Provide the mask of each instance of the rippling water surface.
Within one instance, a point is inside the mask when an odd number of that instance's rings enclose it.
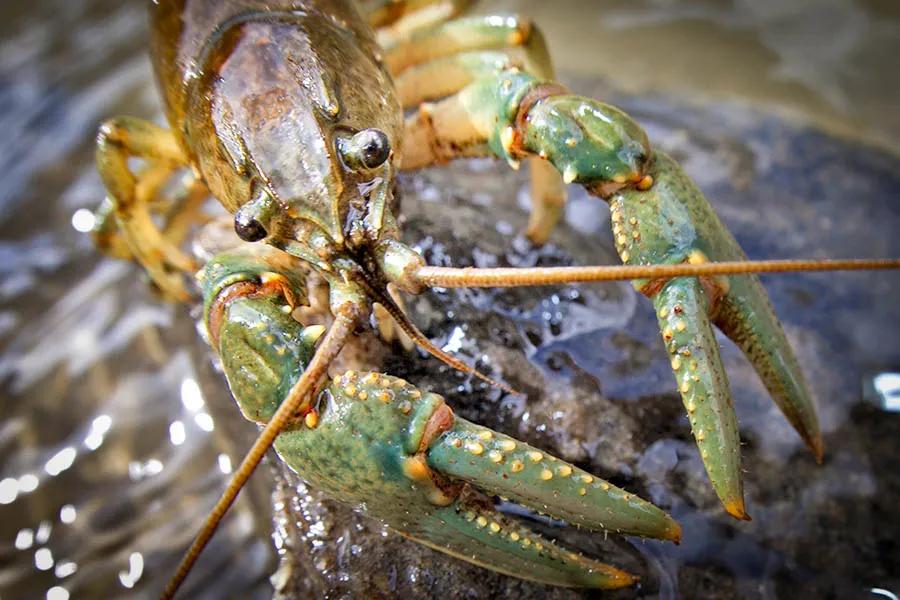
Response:
[[[237,416],[195,325],[196,310],[156,300],[131,265],[99,258],[82,232],[92,224],[89,212],[105,194],[92,165],[92,141],[98,122],[116,113],[160,118],[148,61],[142,2],[44,0],[0,7],[0,235],[0,598],[152,597],[161,587],[255,430]],[[413,306],[413,313],[446,348],[474,356],[485,351],[513,384],[544,381],[524,402],[488,394],[467,400],[468,387],[418,358],[409,369],[449,396],[463,414],[532,441],[635,489],[672,510],[686,528],[683,546],[621,543],[647,581],[620,597],[757,597],[866,597],[900,592],[900,527],[895,513],[900,497],[898,281],[894,273],[771,277],[765,280],[817,394],[830,453],[823,468],[814,466],[733,347],[724,352],[742,423],[752,524],[735,524],[722,516],[708,490],[647,304],[625,285],[547,290],[525,295],[490,293],[442,296]],[[891,152],[837,139],[774,117],[781,81],[788,79],[829,110],[809,109],[813,122],[831,116],[843,126],[875,119],[887,101],[871,91],[869,114],[860,116],[854,81],[870,85],[871,69],[852,77],[846,70],[896,43],[897,23],[852,2],[833,2],[833,10],[848,18],[823,27],[837,39],[833,54],[806,58],[792,31],[809,32],[795,14],[743,3],[645,2],[599,14],[597,22],[610,31],[641,33],[666,25],[690,33],[699,21],[721,32],[761,32],[762,44],[779,57],[770,101],[759,111],[737,99],[706,96],[689,104],[661,73],[660,92],[634,95],[618,73],[585,75],[584,63],[561,72],[574,89],[620,102],[646,126],[652,140],[675,155],[702,186],[751,256],[900,256],[900,160]],[[408,236],[433,260],[464,264],[524,264],[539,261],[614,262],[606,208],[574,189],[566,226],[553,247],[537,252],[515,237],[523,218],[523,177],[478,161],[401,182],[411,221]],[[313,567],[333,596],[361,596],[352,584],[387,564],[395,578],[376,590],[439,595],[433,573],[464,574],[472,588],[454,587],[446,595],[540,595],[551,591],[484,574],[376,530],[370,536],[345,524],[347,540],[321,539],[332,519],[355,520],[303,493],[280,529],[305,530],[294,550],[319,557]],[[205,597],[267,597],[276,563],[270,535],[273,479],[264,468],[226,522],[193,578],[193,593]],[[559,35],[579,19],[571,3],[547,25],[564,58],[584,41]],[[878,132],[859,130],[885,147],[898,142],[896,111]],[[363,566],[331,553],[328,544],[346,542],[373,558]],[[504,362],[500,332],[528,358]],[[602,542],[591,537],[582,543],[589,550]],[[321,522],[290,522],[303,514]],[[484,206],[496,216],[485,224]]]

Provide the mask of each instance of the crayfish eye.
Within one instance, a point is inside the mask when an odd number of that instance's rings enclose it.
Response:
[[[236,234],[243,240],[247,242],[256,242],[265,238],[268,234],[264,226],[254,217],[244,214],[239,210],[235,215],[234,226]]]
[[[374,169],[385,163],[390,156],[391,151],[390,142],[386,134],[378,129],[370,128],[359,131],[343,144],[341,148],[341,153],[347,166],[354,170],[365,169]]]

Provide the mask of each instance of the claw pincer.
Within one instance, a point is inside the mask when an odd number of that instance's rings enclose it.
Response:
[[[695,184],[669,155],[651,149],[645,132],[627,115],[615,107],[569,93],[557,84],[541,80],[521,71],[512,69],[474,82],[460,94],[460,102],[494,154],[513,162],[536,155],[552,163],[568,183],[579,183],[609,203],[616,249],[626,266],[746,260],[744,253]],[[743,350],[783,413],[820,461],[822,442],[814,406],[797,361],[757,275],[740,275],[736,276],[635,280],[634,287],[653,300],[663,338],[700,452],[711,481],[728,513],[747,520],[742,490],[738,425],[713,328],[714,324]]]
[[[499,496],[545,514],[582,527],[677,541],[681,535],[678,524],[657,507],[534,447],[455,416],[439,395],[420,391],[403,380],[378,373],[346,371],[326,384],[310,407],[310,412],[277,437],[274,446],[282,460],[313,486],[387,524],[404,535],[439,550],[484,567],[554,585],[612,588],[630,585],[635,578],[618,569],[583,556],[552,541],[497,510],[494,496]],[[202,276],[209,334],[220,355],[233,394],[246,418],[265,423],[312,356],[320,328],[305,328],[290,315],[294,303],[304,296],[303,281],[291,270],[279,271],[276,260],[293,260],[274,250],[253,247],[220,255],[208,264]]]

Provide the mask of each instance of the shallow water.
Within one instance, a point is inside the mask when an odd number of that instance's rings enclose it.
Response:
[[[255,431],[235,412],[189,310],[155,300],[132,266],[98,257],[83,234],[87,213],[104,194],[91,160],[96,123],[109,115],[159,116],[146,55],[144,13],[141,3],[44,1],[0,8],[0,125],[7,136],[0,153],[4,184],[0,190],[0,591],[1,598],[154,596]],[[890,410],[891,373],[900,371],[896,276],[890,273],[766,277],[767,286],[816,392],[829,452],[825,465],[816,468],[733,346],[723,351],[741,420],[751,524],[739,524],[721,516],[699,463],[648,304],[623,284],[520,292],[448,294],[422,298],[411,307],[418,322],[439,342],[470,357],[484,354],[506,380],[530,392],[526,402],[479,389],[420,357],[394,357],[386,367],[445,394],[462,414],[543,446],[662,504],[685,525],[685,541],[679,548],[577,534],[575,544],[643,574],[644,584],[620,597],[872,597],[873,588],[900,593],[898,414]],[[564,79],[574,90],[616,101],[639,119],[655,143],[675,155],[700,184],[751,256],[898,256],[900,161],[895,154],[782,120],[783,108],[842,134],[852,130],[883,147],[898,147],[897,84],[880,76],[882,53],[895,47],[898,28],[890,9],[876,3],[833,2],[832,12],[845,17],[813,28],[843,42],[833,56],[821,56],[799,33],[810,23],[772,3],[611,3],[598,12],[597,67],[584,62],[587,23],[571,1],[543,18]],[[574,188],[567,222],[550,247],[536,252],[515,236],[524,218],[524,177],[480,160],[401,181],[408,236],[433,260],[464,264],[615,263],[606,209]],[[337,596],[410,593],[444,597],[570,595],[476,570],[399,538],[305,491],[280,515],[276,540],[298,551],[292,585]],[[193,577],[194,595],[267,597],[276,560],[270,542],[272,473],[264,468],[237,506]],[[654,63],[679,31],[687,56],[732,52],[746,59],[748,83],[735,83],[733,69],[678,79],[670,67],[632,77],[629,65]],[[546,14],[548,3],[497,4]],[[301,484],[277,474],[277,494]],[[623,47],[623,31],[647,42]],[[374,572],[394,574],[367,587]]]

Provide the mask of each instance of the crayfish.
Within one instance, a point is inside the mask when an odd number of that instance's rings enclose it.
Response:
[[[585,528],[678,541],[681,527],[659,508],[535,447],[459,418],[440,396],[383,373],[349,371],[329,376],[328,368],[357,329],[391,320],[413,343],[455,368],[516,393],[432,344],[404,314],[399,293],[419,294],[433,287],[516,286],[626,279],[651,300],[708,476],[727,513],[747,519],[742,490],[738,430],[713,324],[742,348],[782,411],[819,460],[823,449],[816,413],[799,367],[756,272],[898,267],[898,261],[749,261],[698,189],[672,158],[652,148],[641,126],[617,108],[574,94],[555,81],[544,39],[529,21],[516,17],[457,17],[468,3],[462,0],[382,1],[359,6],[344,0],[157,0],[150,3],[153,63],[171,130],[129,117],[105,122],[98,137],[97,164],[109,194],[101,209],[94,238],[112,255],[139,261],[162,294],[177,301],[190,298],[185,276],[198,268],[180,246],[191,226],[201,222],[202,201],[213,195],[231,215],[240,245],[216,255],[199,270],[206,328],[242,414],[264,428],[164,594],[173,595],[239,490],[271,445],[307,482],[430,547],[497,571],[554,585],[614,588],[632,584],[633,576],[558,545],[498,511],[491,498],[498,496]],[[609,204],[616,248],[625,266],[498,269],[460,269],[428,266],[415,250],[401,242],[393,194],[394,174],[462,158],[486,155],[529,166],[533,207],[526,235],[536,244],[546,241],[562,214],[566,184],[579,184]],[[305,326],[296,318],[311,272],[327,284],[332,324]],[[166,198],[167,183],[184,168],[188,173],[174,202]],[[131,157],[146,161],[137,174],[128,167]]]

